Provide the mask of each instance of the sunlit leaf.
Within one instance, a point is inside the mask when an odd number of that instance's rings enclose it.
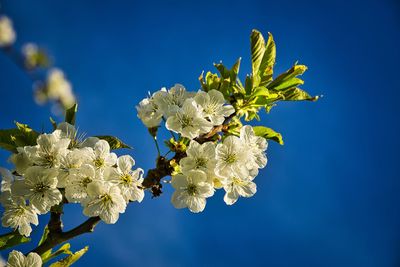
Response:
[[[52,264],[48,267],[68,267],[70,266],[82,257],[88,250],[88,246],[86,246],[86,247],[64,258],[59,261]]]
[[[257,126],[253,127],[254,131],[257,136],[264,137],[265,139],[272,140],[282,145],[284,144],[281,134],[276,132],[272,129],[267,127],[261,126]]]
[[[273,37],[271,33],[268,33],[269,36],[267,42],[265,51],[261,62],[260,69],[260,74],[261,78],[260,85],[265,85],[272,80],[273,70],[274,64],[275,66],[276,56],[276,48],[275,43]]]
[[[264,55],[265,49],[265,41],[262,35],[259,31],[255,30],[253,30],[250,37],[251,49],[252,72],[252,77],[258,76],[259,69]]]

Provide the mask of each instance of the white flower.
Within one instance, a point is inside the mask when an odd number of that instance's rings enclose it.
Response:
[[[32,206],[27,206],[25,200],[21,197],[13,197],[7,201],[2,203],[5,209],[2,218],[2,223],[3,227],[10,227],[18,230],[20,234],[25,236],[29,236],[32,230],[30,224],[38,225],[38,217],[35,210]]]
[[[17,196],[21,196],[29,200],[29,204],[33,206],[37,210],[39,214],[43,214],[49,211],[51,207],[60,203],[62,199],[62,195],[57,188],[57,171],[53,169],[45,169],[41,167],[37,166],[32,166],[25,171],[24,180],[17,180],[13,183],[12,188],[12,194]]]
[[[228,136],[223,142],[217,145],[216,150],[216,156],[217,162],[215,170],[217,175],[223,177],[228,178],[232,176],[241,177],[245,177],[249,176],[249,171],[247,166],[248,158],[249,154],[242,140],[235,136]]]
[[[163,114],[152,97],[150,98],[146,98],[142,100],[136,108],[138,113],[138,117],[140,118],[147,128],[151,128],[159,126],[162,119]]]
[[[85,202],[88,197],[87,189],[88,185],[94,181],[102,180],[101,172],[96,172],[94,167],[88,164],[84,164],[78,169],[73,170],[69,178],[68,183],[65,188],[65,196],[69,202],[80,203]]]
[[[192,170],[185,175],[179,174],[172,177],[172,186],[177,190],[173,193],[171,201],[174,207],[179,209],[188,207],[191,212],[197,213],[203,211],[205,207],[206,203],[206,198],[210,197],[214,194],[214,190],[211,184],[206,182],[207,178],[204,172],[197,170]]]
[[[107,141],[103,140],[99,140],[95,145],[93,149],[93,153],[91,154],[92,160],[93,163],[98,170],[104,171],[107,167],[111,167],[116,164],[117,159],[117,155],[114,153],[110,153],[110,147]]]
[[[32,252],[30,253],[26,256],[20,252],[15,250],[13,250],[9,255],[8,261],[6,266],[9,267],[41,267],[42,265],[42,260],[40,256],[36,253]]]
[[[224,121],[226,116],[228,117],[235,112],[233,106],[229,105],[225,105],[225,100],[223,94],[217,90],[213,89],[208,92],[201,91],[197,92],[196,96],[194,98],[197,103],[203,108],[203,112],[206,118],[210,120],[214,125],[221,125]]]
[[[242,179],[235,177],[229,177],[225,182],[224,189],[225,191],[224,200],[227,205],[231,205],[235,203],[238,199],[240,196],[245,197],[249,197],[253,196],[256,192],[256,185],[253,181],[252,183],[251,177],[250,177],[246,179]]]
[[[15,166],[16,170],[18,174],[22,175],[25,173],[26,169],[33,165],[33,163],[29,156],[28,157],[27,151],[32,147],[17,147],[17,152],[19,153],[13,154],[11,155],[9,159]]]
[[[265,154],[265,150],[267,149],[268,144],[265,138],[261,137],[255,135],[253,128],[249,125],[248,125],[241,127],[240,133],[240,137],[248,148],[251,155],[253,159],[252,160],[256,164],[258,168],[263,168],[266,166],[267,162],[267,158]]]
[[[14,177],[10,171],[4,168],[2,168],[0,167],[1,182],[0,192],[11,191],[11,187],[13,180],[14,182]]]
[[[213,124],[205,119],[202,115],[202,109],[196,103],[193,99],[187,99],[184,103],[181,109],[178,110],[175,115],[169,117],[166,122],[166,128],[175,132],[180,133],[184,137],[191,139],[193,139],[197,137],[201,134],[207,133],[213,128]]]
[[[141,169],[131,170],[135,163],[134,159],[130,155],[125,155],[118,158],[117,164],[117,168],[110,168],[107,176],[107,180],[112,183],[119,187],[122,195],[126,201],[136,201],[141,202],[144,197],[144,189],[139,188],[143,181],[142,175],[144,171]]]
[[[187,157],[180,160],[179,164],[183,173],[187,173],[191,170],[200,170],[207,174],[208,181],[212,182],[214,180],[215,176],[214,170],[216,165],[215,152],[215,144],[211,142],[207,142],[200,145],[197,141],[192,140],[187,150],[186,151]]]
[[[59,69],[53,68],[49,72],[46,83],[46,86],[43,88],[39,88],[35,94],[37,103],[41,104],[45,102],[50,99],[50,100],[59,101],[65,108],[69,108],[75,104],[76,100],[72,90],[72,87],[70,83],[65,77],[63,72]]]
[[[124,213],[126,208],[126,203],[120,192],[119,188],[108,183],[100,182],[97,181],[89,184],[87,190],[89,197],[88,201],[84,202],[84,208],[83,213],[87,216],[91,217],[98,216],[107,224],[113,224],[117,221],[119,217],[119,213]]]
[[[69,178],[73,170],[77,170],[79,168],[84,164],[91,163],[93,151],[91,148],[83,148],[70,150],[65,155],[61,157],[60,164],[58,179],[58,183],[57,187],[62,188],[66,187],[69,182]]]
[[[0,19],[0,47],[4,47],[12,45],[15,42],[16,36],[15,32],[12,25],[12,21],[7,17],[5,16],[1,16]]]
[[[68,138],[61,138],[61,130],[56,130],[50,134],[41,134],[37,139],[37,146],[25,147],[25,151],[27,152],[28,156],[33,162],[34,164],[48,168],[57,167],[59,166],[61,157],[66,154],[70,141]]]
[[[166,118],[175,114],[178,109],[182,107],[186,99],[190,98],[194,96],[194,92],[187,92],[184,86],[179,84],[176,84],[168,91],[164,88],[154,94],[153,98],[156,105]]]

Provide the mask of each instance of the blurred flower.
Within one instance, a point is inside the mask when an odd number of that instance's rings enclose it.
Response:
[[[12,22],[8,17],[4,16],[0,16],[0,47],[5,47],[10,46],[15,42],[16,36],[12,24]]]
[[[22,48],[22,55],[23,53],[25,67],[28,69],[33,69],[39,67],[48,67],[50,64],[50,60],[47,54],[35,44],[33,43],[26,43]]]
[[[65,77],[63,72],[59,69],[53,68],[49,72],[47,79],[46,84],[38,87],[35,92],[35,98],[38,103],[42,104],[50,100],[58,102],[62,105],[64,109],[68,109],[75,104],[76,100],[72,90],[72,87],[70,83]]]

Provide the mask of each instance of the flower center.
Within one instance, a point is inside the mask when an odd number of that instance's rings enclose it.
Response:
[[[55,156],[51,154],[46,154],[44,157],[45,161],[50,165],[51,168],[53,166],[56,160]]]
[[[15,211],[15,216],[23,216],[21,215],[25,214],[25,209],[22,207],[18,207]]]
[[[128,174],[124,174],[120,176],[120,178],[123,184],[128,185],[132,183],[132,176]]]
[[[197,190],[196,185],[192,184],[190,184],[186,187],[188,188],[186,189],[188,194],[192,196],[194,196],[197,192]]]
[[[39,184],[36,184],[34,188],[35,192],[42,193],[46,191],[50,188],[49,186],[42,183],[37,183]]]
[[[224,161],[227,163],[231,164],[235,162],[236,162],[237,158],[236,154],[232,153],[234,154],[229,154],[225,157]]]
[[[113,202],[111,196],[109,194],[105,194],[100,197],[101,199],[102,204],[107,208],[107,209],[111,207]]]
[[[83,187],[87,187],[88,184],[92,182],[92,179],[89,177],[85,177],[82,181],[82,185]]]
[[[204,158],[196,158],[195,160],[196,166],[197,168],[202,167],[206,167],[207,162],[208,160]]]
[[[187,115],[182,115],[181,120],[182,128],[185,128],[189,126],[192,126],[193,122],[193,118],[192,118]]]
[[[103,158],[96,158],[94,161],[94,163],[97,168],[101,168],[101,167],[105,166],[105,162]]]

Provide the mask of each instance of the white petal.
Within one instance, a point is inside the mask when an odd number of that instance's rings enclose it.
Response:
[[[173,193],[171,200],[171,202],[175,208],[179,209],[187,207],[187,202],[186,204],[187,195],[183,192],[185,191],[177,190]]]
[[[186,188],[188,183],[187,180],[186,176],[179,174],[172,177],[172,179],[171,184],[173,188],[177,189]]]
[[[190,211],[195,213],[202,212],[204,209],[206,205],[206,201],[205,198],[193,196],[190,196],[187,200],[187,205]]]

